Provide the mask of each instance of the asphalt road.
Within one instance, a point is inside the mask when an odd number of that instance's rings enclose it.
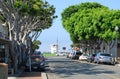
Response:
[[[120,66],[114,65],[116,66],[111,65],[101,64],[96,64],[92,63],[92,64],[87,62],[81,61],[72,60],[67,58],[63,56],[64,57],[60,56],[57,56],[59,57],[50,57],[46,59],[48,59],[47,62],[49,66],[49,69],[48,67],[46,71],[48,78],[49,79],[120,79]]]

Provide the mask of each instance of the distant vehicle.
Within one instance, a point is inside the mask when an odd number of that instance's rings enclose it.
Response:
[[[72,59],[77,59],[78,60],[80,58],[78,57],[82,55],[81,51],[77,51],[73,53]]]
[[[66,54],[66,52],[60,52],[55,55],[59,56],[65,56]]]
[[[88,55],[87,54],[83,54],[79,56],[79,60],[82,60],[87,61]]]
[[[44,70],[45,66],[45,59],[43,55],[37,52],[38,53],[34,52],[31,56],[31,64],[30,63],[29,59],[28,59],[26,64],[27,70],[30,66],[31,65],[31,69],[35,69]]]
[[[94,62],[94,59],[96,54],[90,54],[87,59],[87,62],[91,62],[90,63]]]
[[[71,53],[67,53],[66,56],[68,58],[69,58],[69,54]]]
[[[69,58],[70,58],[70,56],[71,52],[66,52],[66,57]]]
[[[94,63],[99,63],[97,64],[102,63],[112,64],[115,65],[115,61],[114,57],[110,56],[112,55],[107,53],[103,53],[99,52],[101,53],[97,53],[94,59]]]
[[[69,53],[67,57],[72,59],[74,57],[74,53]]]

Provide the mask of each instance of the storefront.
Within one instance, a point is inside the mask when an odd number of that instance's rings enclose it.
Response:
[[[10,50],[9,52],[11,45],[11,41],[9,39],[8,28],[7,27],[2,25],[2,23],[0,23],[0,63],[4,63],[8,64],[9,62],[8,63],[9,58]]]
[[[1,39],[0,37],[0,63],[7,63],[8,65],[8,61],[10,50],[9,52],[10,46],[10,41],[5,39]]]

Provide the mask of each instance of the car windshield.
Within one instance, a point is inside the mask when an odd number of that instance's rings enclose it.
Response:
[[[40,51],[36,51],[32,54],[39,55],[42,53]]]
[[[40,58],[40,56],[31,56],[32,59],[36,58]]]

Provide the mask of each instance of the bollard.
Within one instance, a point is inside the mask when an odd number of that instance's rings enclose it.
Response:
[[[0,79],[7,79],[8,77],[8,65],[4,63],[0,63]]]

